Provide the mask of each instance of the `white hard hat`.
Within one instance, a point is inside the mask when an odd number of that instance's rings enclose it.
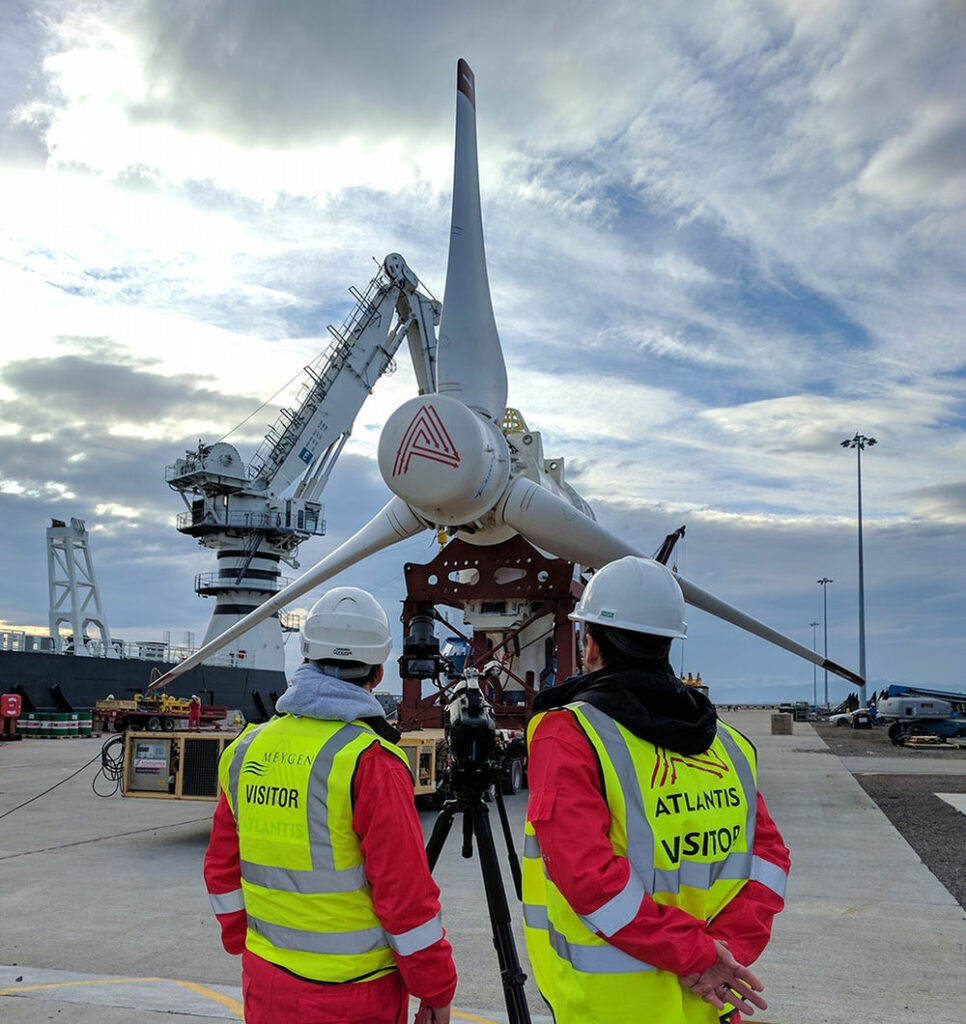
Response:
[[[503,666],[499,661],[491,660],[484,665],[483,671],[483,675],[488,675],[498,673],[503,670]]]
[[[351,661],[371,665],[382,665],[389,656],[392,646],[388,620],[384,610],[371,594],[358,588],[345,586],[331,589],[312,607],[302,628],[301,649],[304,657],[311,660]]]
[[[626,556],[602,567],[590,580],[570,618],[623,630],[682,639],[686,634],[687,626],[684,618],[685,604],[681,588],[668,568],[659,562],[642,557]]]

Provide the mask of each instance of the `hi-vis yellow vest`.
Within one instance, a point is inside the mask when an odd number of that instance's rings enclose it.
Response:
[[[611,818],[609,836],[616,854],[627,857],[632,870],[625,890],[591,915],[578,917],[546,874],[533,824],[527,820],[523,867],[523,896],[527,947],[538,988],[552,1007],[556,1024],[587,1024],[591,1022],[625,1022],[631,1018],[662,1024],[712,1024],[722,1013],[681,986],[677,976],[629,956],[596,934],[613,935],[634,918],[645,893],[660,904],[677,907],[702,920],[711,920],[752,877],[783,888],[783,873],[752,855],[757,799],[756,764],[753,746],[742,736],[720,722],[714,742],[706,753],[687,757],[644,741],[589,704],[568,705],[596,752]],[[529,725],[530,737],[543,715],[538,714]]]
[[[347,723],[284,715],[245,732],[224,751],[219,764],[219,781],[232,809],[238,829],[244,904],[248,920],[246,947],[255,954],[302,977],[329,982],[347,982],[373,978],[396,968],[391,949],[405,955],[427,946],[443,935],[438,917],[403,937],[387,935],[375,914],[358,837],[352,830],[351,781],[361,754],[376,742],[408,764],[403,752],[360,722]]]

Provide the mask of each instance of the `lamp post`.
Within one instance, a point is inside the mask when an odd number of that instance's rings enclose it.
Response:
[[[857,456],[857,511],[858,533],[858,602],[859,624],[859,673],[863,681],[859,688],[860,707],[866,707],[866,656],[865,633],[863,538],[862,523],[861,453],[867,447],[877,444],[876,439],[867,437],[857,432],[853,437],[840,442],[842,448],[855,448]]]
[[[824,576],[816,582],[823,587],[823,614],[824,636],[824,657],[827,664],[828,658],[828,641],[827,618],[827,585],[835,581]],[[824,700],[826,711],[829,711],[828,686],[828,670],[826,666],[824,669]]]
[[[815,663],[813,661],[813,708],[817,708],[817,675]],[[816,649],[816,627],[820,624],[816,621],[814,621],[809,624],[812,627],[813,639],[812,649],[814,653]]]

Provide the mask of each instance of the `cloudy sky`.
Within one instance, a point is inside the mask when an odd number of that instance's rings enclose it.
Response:
[[[966,383],[966,113],[962,54],[966,9],[959,0],[822,0],[441,2],[366,0],[22,0],[0,6],[0,515],[0,619],[3,627],[44,627],[48,616],[44,532],[50,517],[86,519],[111,631],[130,640],[203,634],[210,606],[193,592],[194,573],[214,569],[213,556],[173,529],[182,500],[164,484],[164,468],[202,439],[230,439],[247,459],[275,415],[260,407],[317,355],[373,271],[372,259],[399,250],[434,295],[443,296],[449,221],[456,58],[466,57],[476,74],[483,209],[493,301],[508,365],[509,395],[607,527],[651,552],[671,529],[688,524],[675,562],[693,581],[810,646],[814,620],[822,648],[822,577],[828,577],[828,655],[857,669],[856,456],[838,443],[858,431],[880,442],[863,459],[869,685],[906,681],[966,690],[966,443],[963,432]],[[812,697],[812,666],[692,609],[689,639],[673,658],[708,681],[717,701]],[[306,567],[362,525],[389,497],[372,459],[382,421],[416,387],[403,350],[397,373],[378,384],[324,495],[329,534],[301,548]],[[404,560],[425,561],[435,553],[428,535],[407,542],[338,579],[371,588],[396,620]],[[832,677],[832,700],[850,688]]]

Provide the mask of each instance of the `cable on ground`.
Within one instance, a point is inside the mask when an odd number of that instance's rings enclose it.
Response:
[[[117,793],[120,788],[123,777],[123,750],[124,734],[122,733],[107,740],[102,746],[100,754],[101,762],[101,767],[94,777],[91,785],[92,791],[99,797],[108,798]],[[102,774],[109,782],[113,782],[113,787],[110,792],[103,793],[98,791],[96,785],[98,779]],[[113,746],[122,746],[121,750],[116,753],[112,753]]]
[[[113,775],[116,767],[120,763],[122,772],[122,757],[106,759],[106,753],[109,746],[123,741],[123,735],[113,738],[103,745],[101,752],[68,776],[41,792],[18,805],[7,810],[0,814],[1,819],[24,807],[52,791],[64,783],[75,777],[101,757],[102,761],[102,772],[109,778],[116,778],[115,790],[108,794],[98,793],[95,787],[94,792],[99,796],[110,796],[117,791],[121,780],[122,774]],[[96,782],[97,775],[93,781]]]

